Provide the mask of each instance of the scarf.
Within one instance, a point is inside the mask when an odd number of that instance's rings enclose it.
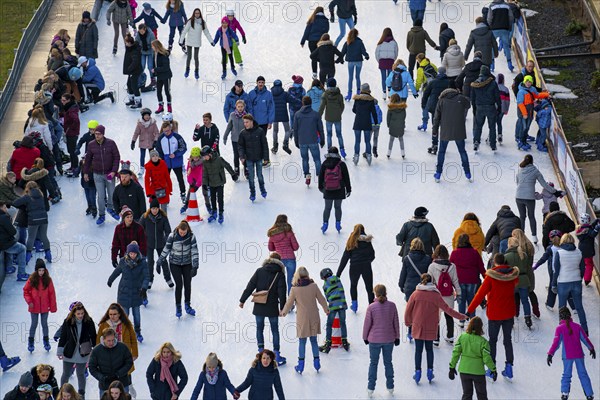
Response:
[[[227,32],[228,28],[221,28],[222,36],[222,47],[226,52],[227,54],[231,54],[231,48],[230,50],[229,40],[227,36]]]
[[[219,368],[217,367],[211,373],[207,368],[206,374],[206,378],[208,383],[212,385],[215,385],[217,382],[218,378]]]
[[[303,287],[301,286],[306,286],[314,282],[312,279],[308,278],[300,278],[297,283],[296,286]]]
[[[112,329],[114,329],[117,335],[117,337],[116,335],[118,341],[121,342],[123,341],[122,338],[123,331],[122,326],[123,326],[120,320],[115,323],[114,323],[109,319],[108,318],[107,322]]]
[[[240,114],[237,110],[237,107],[234,111],[234,116],[237,118],[241,118],[248,113],[246,111],[245,108]]]
[[[172,356],[168,360],[160,356],[161,371],[160,376],[160,381],[164,382],[166,380],[169,385],[170,389],[173,394],[178,391],[178,387],[170,371],[170,367],[172,366],[173,362]]]
[[[143,51],[148,51],[149,49],[148,43],[147,40],[148,31],[146,28],[146,34],[142,34],[138,32],[140,36]]]
[[[155,120],[152,118],[151,118],[147,121],[144,120],[143,117],[138,120],[138,121],[140,124],[146,128],[148,128],[151,124],[155,123]]]

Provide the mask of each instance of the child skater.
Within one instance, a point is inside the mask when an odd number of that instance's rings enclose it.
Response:
[[[222,69],[223,71],[221,79],[225,80],[227,73],[226,67],[227,65],[227,57],[231,65],[231,71],[234,76],[238,76],[236,71],[233,57],[233,45],[238,39],[236,34],[229,25],[229,19],[225,16],[221,21],[221,27],[217,31],[214,37],[212,44],[214,46],[218,43],[220,44],[222,57]]]
[[[224,184],[226,183],[225,170],[230,173],[234,182],[238,180],[238,176],[228,162],[221,158],[218,152],[214,150],[209,146],[204,146],[201,150],[201,155],[204,161],[203,166],[203,184],[210,188],[211,212],[207,222],[214,222],[217,218],[218,211],[218,221],[221,225],[224,220]]]
[[[388,160],[390,157],[395,139],[399,140],[402,158],[405,159],[405,151],[403,138],[405,130],[406,112],[407,104],[401,100],[400,96],[396,93],[391,95],[386,118],[390,136],[387,155]]]
[[[318,349],[324,353],[329,353],[332,343],[332,325],[337,314],[340,324],[342,343],[343,348],[348,351],[350,347],[347,337],[346,315],[347,305],[343,286],[341,280],[335,276],[330,268],[326,268],[320,271],[320,278],[324,281],[323,288],[324,293],[327,300],[330,312],[328,315],[326,329],[326,342]]]
[[[600,219],[598,219],[592,223],[590,215],[584,212],[580,217],[581,224],[576,227],[576,235],[578,239],[578,248],[581,252],[585,263],[584,282],[586,286],[589,286],[592,278],[592,274],[594,267],[595,246],[594,243],[596,236],[600,230]]]
[[[241,35],[243,44],[247,44],[245,33],[241,25],[235,16],[235,11],[232,9],[228,9],[226,12],[226,17],[229,22],[229,26],[233,31],[236,35],[238,30]],[[235,62],[241,67],[243,67],[243,61],[239,49],[239,41],[237,37],[233,45],[233,53]]]
[[[34,352],[34,340],[39,318],[41,317],[41,323],[43,334],[43,344],[46,351],[50,351],[51,347],[49,341],[48,315],[57,311],[56,295],[52,279],[49,275],[44,260],[38,257],[35,264],[35,270],[30,276],[23,289],[23,295],[28,307],[31,317],[31,326],[29,332],[28,351]]]

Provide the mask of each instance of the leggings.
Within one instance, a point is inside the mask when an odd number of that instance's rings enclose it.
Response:
[[[311,54],[317,49],[317,45],[318,41],[308,41],[308,46]],[[318,61],[313,59],[311,59],[311,65],[313,74],[315,74],[317,73]],[[326,82],[320,81],[324,84],[326,84]]]
[[[48,317],[49,313],[47,312],[45,313],[31,313],[31,325],[29,333],[29,337],[34,337],[35,335],[38,324],[38,319],[41,314],[41,322],[43,335],[45,338],[49,336],[48,321]]]
[[[223,195],[224,185],[220,185],[222,186],[210,187],[210,192],[211,208],[215,213],[218,205],[218,212],[221,216],[224,211],[224,204]]]
[[[529,219],[531,232],[533,236],[537,236],[537,225],[535,217],[535,200],[516,199],[516,203],[518,208],[521,225],[521,229],[525,232],[525,221],[528,216]]]
[[[227,57],[229,57],[229,61],[231,64],[231,68],[233,72],[235,69],[235,65],[233,57],[233,53],[232,48],[229,54],[227,52],[223,47],[221,47],[222,61],[222,68],[223,72],[226,72],[227,61]]]
[[[342,200],[340,199],[325,199],[325,208],[323,214],[323,222],[328,222],[330,217],[332,206],[334,206],[335,210],[335,217],[336,221],[341,221],[342,215],[342,207],[341,209]]]
[[[191,289],[192,271],[192,267],[190,264],[184,265],[171,264],[171,271],[175,285],[175,299],[176,305],[181,305],[182,289],[184,289],[185,304],[190,304],[191,300]]]
[[[408,68],[409,74],[410,74],[412,79],[414,79],[414,75],[413,71],[415,67],[416,63],[416,58],[417,54],[409,54],[409,63]]]
[[[159,104],[163,104],[163,97],[162,92],[164,87],[165,94],[167,99],[167,103],[170,104],[171,102],[170,82],[170,78],[165,80],[160,79],[158,80],[157,81],[157,96]]]
[[[291,134],[290,122],[286,121],[282,121],[284,122],[274,122],[273,125],[273,144],[274,146],[278,145],[278,141],[279,125],[280,123],[283,125],[284,133],[283,145],[288,147]]]
[[[401,137],[396,138],[396,137],[390,135],[388,149],[390,153],[391,153],[395,139],[399,139],[398,140],[400,144],[400,147],[403,152],[404,148],[404,143],[403,136]]]
[[[447,333],[446,337],[449,338],[453,338],[454,336],[454,322],[453,317],[448,314],[444,312],[444,315],[447,327]],[[438,323],[437,338],[438,342],[440,339],[440,328]]]
[[[187,46],[186,70],[189,70],[192,56],[192,50],[193,48],[195,67],[195,71],[199,71],[199,56],[198,58],[199,52],[199,47],[195,47]]]
[[[186,189],[185,184],[183,177],[182,167],[177,167],[175,168],[168,168],[170,174],[171,170],[173,170],[174,171],[178,181],[180,191],[181,195],[186,193]]]
[[[77,145],[78,136],[66,136],[66,140],[67,148],[70,158],[71,165],[71,169],[74,170],[78,167],[78,156],[75,154]]]
[[[132,75],[128,75],[127,84],[127,91],[129,95],[133,95],[139,97],[141,97],[138,83],[140,74],[136,74]]]
[[[422,352],[425,347],[427,364],[427,369],[433,369],[434,360],[433,345],[433,341],[429,340],[425,340],[415,339],[415,370],[421,370]]]
[[[373,274],[372,269],[370,264],[356,265],[350,264],[350,277],[351,285],[350,289],[351,297],[352,301],[357,301],[358,297],[357,290],[358,282],[361,276],[362,276],[368,297],[369,304],[373,302],[374,298],[373,287]]]
[[[29,225],[27,229],[28,236],[27,239],[27,251],[32,252],[34,247],[34,243],[36,238],[41,240],[43,244],[45,251],[50,249],[50,243],[47,236],[48,223],[38,225]]]
[[[116,49],[118,47],[119,35],[119,30],[121,31],[121,35],[124,40],[128,31],[128,26],[126,23],[122,24],[112,22],[113,27],[114,31],[113,47]]]
[[[85,374],[87,361],[86,363],[74,363],[63,360],[63,372],[61,378],[61,386],[68,382],[70,377],[72,374],[75,366],[78,384],[78,393],[85,393],[86,385],[86,379]]]
[[[234,167],[236,172],[239,173],[239,155],[238,142],[232,140],[232,144],[234,160]]]

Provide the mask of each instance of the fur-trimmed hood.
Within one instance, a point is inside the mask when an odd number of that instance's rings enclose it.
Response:
[[[456,89],[450,88],[443,90],[439,97],[440,99],[445,97],[452,98],[460,94],[458,90]]]
[[[492,76],[487,77],[485,80],[481,80],[482,76],[480,76],[477,80],[471,83],[471,87],[476,88],[482,88],[490,84],[495,81],[495,78]]]
[[[23,168],[21,172],[21,178],[26,181],[36,181],[43,178],[48,175],[48,170],[44,168],[40,169],[35,168],[28,170],[27,168]]]
[[[401,103],[392,103],[388,104],[388,108],[389,110],[406,109],[407,107],[407,103],[403,102]]]
[[[320,41],[317,43],[317,47],[319,47],[325,45],[333,45],[333,41],[329,40],[324,40],[326,41]]]
[[[363,91],[365,92],[361,92],[361,94],[354,95],[353,98],[354,101],[360,100],[369,101],[374,101],[375,99],[371,96],[370,91]]]
[[[283,263],[279,260],[274,258],[268,258],[264,260],[262,264],[262,267],[266,267],[270,265],[274,265],[279,266],[279,267],[281,270],[281,272],[285,272],[285,267]]]
[[[357,240],[360,241],[371,242],[373,240],[373,236],[369,234],[370,235],[367,235],[361,234],[358,238]]]
[[[519,269],[516,267],[504,266],[500,266],[503,268],[495,269],[490,269],[486,271],[486,275],[493,279],[501,281],[511,281],[519,277]]]
[[[267,236],[270,237],[274,236],[278,234],[288,232],[292,232],[292,230],[291,225],[287,224],[284,226],[278,226],[269,230],[267,233]]]

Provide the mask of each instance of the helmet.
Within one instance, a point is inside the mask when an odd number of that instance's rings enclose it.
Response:
[[[591,219],[590,215],[586,213],[582,213],[580,216],[580,220],[581,224],[590,224],[591,220]]]
[[[555,237],[559,237],[559,239],[562,235],[562,232],[558,230],[552,230],[549,234],[549,239],[553,239]]]
[[[96,128],[99,124],[100,123],[96,120],[90,120],[87,125],[88,129],[96,129]]]
[[[236,15],[235,14],[235,10],[230,8],[226,10],[226,15],[229,16],[231,15],[232,16]]]
[[[48,384],[42,384],[37,387],[37,392],[41,392],[52,393],[52,386]]]
[[[173,121],[173,117],[171,113],[169,112],[163,114],[162,119],[164,121],[169,122]]]
[[[140,111],[140,112],[142,116],[142,117],[147,114],[150,115],[152,115],[152,111],[148,108],[142,108]]]
[[[191,156],[193,157],[197,157],[201,156],[201,151],[199,147],[193,147],[191,150]]]
[[[82,78],[83,74],[82,70],[81,69],[76,67],[72,67],[68,72],[68,76],[71,81],[76,81]]]
[[[324,280],[334,275],[331,269],[329,268],[325,268],[320,271],[320,276],[322,280]]]
[[[212,153],[212,148],[210,146],[206,145],[207,146],[203,146],[201,150],[201,156],[205,156],[213,154]]]

